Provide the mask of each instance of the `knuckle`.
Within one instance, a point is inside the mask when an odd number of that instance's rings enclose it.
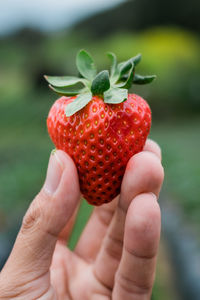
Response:
[[[24,217],[22,223],[21,231],[24,232],[33,228],[38,223],[41,216],[41,214],[39,206],[34,202],[35,203],[32,203]]]
[[[41,191],[35,198],[31,204],[22,221],[21,232],[23,233],[27,233],[25,232],[33,230],[36,228],[40,227],[44,219],[44,214],[43,203],[44,198],[48,198],[48,195]]]
[[[119,261],[121,258],[123,246],[123,240],[118,237],[113,236],[115,235],[110,234],[109,236],[108,234],[108,242],[109,243],[105,244],[105,249],[107,253],[111,258],[117,260],[115,261]]]

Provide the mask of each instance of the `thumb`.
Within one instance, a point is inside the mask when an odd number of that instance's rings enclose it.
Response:
[[[51,154],[48,167],[46,179],[43,187],[31,204],[23,220],[21,228],[10,256],[7,263],[7,267],[13,272],[27,274],[34,273],[34,276],[39,276],[48,271],[50,266],[52,257],[57,239],[60,232],[69,220],[75,210],[80,198],[80,194],[77,171],[71,158],[62,151],[61,150],[57,150]]]

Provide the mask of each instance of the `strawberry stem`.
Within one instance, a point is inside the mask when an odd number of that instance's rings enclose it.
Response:
[[[157,77],[154,75],[143,76],[135,73],[135,68],[141,60],[141,53],[123,62],[117,63],[117,59],[115,54],[111,52],[107,54],[111,61],[111,67],[110,74],[106,69],[98,73],[94,63],[93,59],[89,53],[84,50],[80,50],[77,55],[76,60],[76,64],[80,75],[79,77],[69,76],[44,76],[48,83],[51,89],[60,95],[71,96],[78,96],[75,100],[69,104],[69,108],[65,115],[69,116],[72,115],[89,103],[93,95],[98,95],[102,97],[106,103],[114,104],[123,102],[127,99],[128,93],[128,89],[134,84],[145,84],[150,83]]]

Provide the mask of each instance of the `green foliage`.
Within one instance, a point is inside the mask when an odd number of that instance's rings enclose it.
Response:
[[[151,83],[156,77],[156,75],[151,75],[143,76],[136,74],[134,76],[133,82],[137,84],[142,84]]]
[[[60,95],[65,96],[73,96],[77,95],[76,99],[67,106],[66,111],[66,116],[68,117],[79,111],[88,104],[94,95],[102,96],[106,103],[114,104],[123,102],[127,99],[128,91],[131,87],[133,83],[142,85],[153,81],[156,77],[155,75],[147,76],[142,76],[135,73],[135,66],[141,61],[141,54],[140,54],[118,64],[117,63],[117,59],[114,53],[107,53],[109,58],[111,59],[110,75],[108,70],[101,71],[96,75],[97,71],[93,59],[87,51],[81,49],[76,56],[76,65],[80,75],[80,77],[68,76],[51,76],[45,75],[44,77],[49,84],[51,89]],[[80,87],[80,83],[86,87]],[[127,91],[123,91],[124,88]]]
[[[76,52],[83,47],[90,50],[94,54],[98,69],[109,69],[109,60],[101,54],[109,50],[117,53],[121,62],[139,52],[143,53],[143,64],[137,67],[141,73],[152,72],[157,74],[157,79],[152,85],[141,87],[134,86],[133,91],[144,97],[149,101],[153,114],[153,124],[150,136],[161,145],[163,152],[163,162],[166,174],[164,188],[183,209],[187,219],[200,228],[199,184],[200,176],[199,152],[200,146],[199,132],[200,124],[200,103],[199,99],[200,91],[199,81],[200,71],[200,43],[198,38],[190,33],[176,28],[155,28],[139,33],[121,33],[99,41],[90,39],[87,34],[74,32],[66,34],[65,32],[55,35],[50,35],[41,39],[36,43],[29,43],[30,36],[25,41],[21,42],[14,38],[0,41],[0,134],[1,138],[0,157],[0,211],[4,218],[6,227],[24,213],[30,202],[38,192],[44,181],[49,155],[53,146],[48,136],[46,128],[46,118],[51,105],[56,98],[54,94],[49,91],[43,79],[43,74],[59,75],[70,74],[76,74],[74,62]],[[70,242],[70,247],[73,248],[93,208],[83,201],[77,223]],[[120,85],[125,83],[131,73],[127,72],[123,82],[116,82],[118,69],[115,55],[110,53],[111,65],[111,84],[116,84],[120,90]],[[64,82],[68,86],[77,80],[69,82],[69,78],[62,77],[62,84],[49,77],[48,78],[55,89],[63,89]],[[163,290],[157,282],[154,289],[153,300],[164,299]],[[110,94],[108,89],[105,93],[106,102],[109,102],[116,90]],[[71,92],[78,88],[84,88],[80,77],[80,86],[75,84]],[[134,61],[135,66],[139,60],[140,55]],[[127,97],[127,93],[120,96],[125,99]],[[92,66],[94,78],[96,75]],[[122,88],[121,93],[127,92]],[[70,92],[68,87],[65,93]],[[121,95],[118,90],[116,95]]]
[[[59,76],[61,77],[55,76],[50,76],[44,75],[45,78],[52,86],[57,87],[65,87],[72,86],[76,84],[82,82],[80,83],[85,83],[85,80],[82,78],[80,78],[72,76]]]
[[[25,205],[37,191],[38,187],[42,182],[50,148],[53,147],[47,135],[45,120],[49,109],[55,97],[42,82],[42,76],[50,70],[51,75],[76,74],[74,62],[77,50],[82,47],[89,49],[95,56],[99,69],[109,69],[109,62],[103,54],[108,50],[116,52],[121,62],[139,52],[143,53],[143,64],[138,67],[140,72],[155,72],[158,76],[157,80],[151,86],[139,87],[134,86],[133,91],[148,98],[153,112],[153,125],[152,134],[162,145],[164,152],[164,159],[167,176],[166,184],[183,206],[186,212],[190,211],[190,218],[197,221],[200,214],[198,206],[199,183],[199,171],[198,166],[195,162],[198,158],[197,150],[199,148],[196,129],[200,125],[192,123],[189,117],[172,125],[171,118],[180,118],[181,114],[184,115],[184,110],[188,113],[193,110],[196,114],[200,109],[199,92],[199,85],[200,43],[197,37],[189,33],[176,28],[155,28],[138,34],[134,33],[121,33],[100,41],[93,41],[85,35],[72,32],[67,35],[63,32],[59,35],[50,35],[39,40],[36,44],[32,43],[30,48],[28,41],[19,42],[15,38],[0,41],[1,68],[0,75],[0,88],[1,100],[0,104],[1,162],[0,180],[1,184],[1,208],[8,212],[12,207],[13,200],[18,207]],[[116,56],[112,53],[107,54],[111,60],[111,70],[112,84],[118,84],[118,89],[122,82],[116,83],[118,71]],[[73,77],[69,83],[69,77],[62,77],[62,83],[56,81],[52,77],[48,77],[49,81],[57,88],[64,84],[68,85],[77,82]],[[96,72],[93,65],[93,60],[87,58],[91,71],[91,76],[95,76]],[[107,90],[106,95],[106,102],[112,101],[112,96]],[[162,118],[162,124],[155,125],[156,116]],[[135,65],[139,62],[141,56],[137,55],[133,60]],[[79,71],[83,72],[83,65],[79,62]],[[83,79],[79,78],[81,85]],[[128,97],[124,93],[123,98]],[[13,188],[10,188],[9,180]]]
[[[91,101],[92,97],[92,93],[90,92],[86,92],[81,94],[76,97],[75,101],[72,102],[68,104],[66,108],[65,113],[67,117],[71,116],[75,113],[80,110],[84,107]]]
[[[117,88],[112,88],[104,93],[104,98],[105,103],[113,103],[115,104],[120,103],[125,100],[127,99],[128,95],[128,91],[125,89],[119,88],[115,87]]]
[[[81,75],[90,81],[92,81],[96,75],[97,71],[92,58],[86,51],[82,50],[78,53],[76,60],[77,69],[78,69]]]
[[[94,79],[91,86],[91,90],[94,96],[95,95],[103,95],[104,92],[110,88],[110,85],[109,74],[107,70],[105,70],[100,72],[99,72]]]
[[[45,75],[44,77],[49,84],[50,84],[49,87],[55,92],[60,95],[71,96],[76,95],[80,93],[84,93],[86,90],[88,83],[89,82],[85,79],[72,76],[59,76],[61,77],[55,76],[49,76]],[[85,85],[85,89],[84,87]]]

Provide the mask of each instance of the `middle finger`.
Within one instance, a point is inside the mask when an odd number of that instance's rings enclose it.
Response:
[[[123,180],[121,189],[121,193],[118,206],[116,210],[101,247],[94,265],[94,271],[97,278],[107,287],[112,288],[114,283],[114,279],[115,273],[118,267],[122,252],[123,245],[124,227],[127,209],[130,203],[135,197],[137,195],[144,192],[152,192],[158,197],[163,179],[163,169],[159,158],[153,153],[146,151],[137,154],[131,158],[127,166]]]

